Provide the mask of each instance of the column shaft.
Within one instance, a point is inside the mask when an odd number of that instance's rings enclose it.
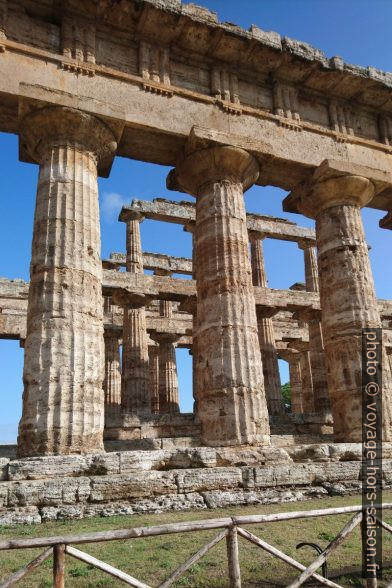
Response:
[[[35,210],[27,320],[27,334],[25,346],[23,413],[19,426],[18,449],[19,456],[94,452],[103,450],[104,398],[102,385],[104,374],[103,310],[101,285],[102,277],[97,179],[97,154],[113,136],[99,120],[74,110],[61,108],[46,108],[29,115],[23,125],[22,136],[33,158],[41,163]]]
[[[149,372],[150,376],[149,383],[150,387],[151,403],[151,410],[153,414],[159,414],[160,410],[159,409],[159,345],[150,345],[148,349],[149,349]]]
[[[301,197],[300,207],[307,214],[316,218],[316,232],[320,286],[320,299],[322,311],[322,326],[328,377],[336,441],[357,442],[362,441],[362,398],[361,371],[362,329],[381,326],[377,302],[361,216],[360,207],[365,205],[373,198],[375,191],[374,186],[367,178],[331,170],[327,160],[317,172],[308,192]],[[390,373],[384,352],[383,373],[383,440],[391,440],[391,399],[392,389]]]
[[[104,387],[103,385],[105,396],[105,416],[110,417],[115,416],[120,413],[121,405],[121,371],[120,348],[119,334],[115,331],[107,330],[104,335],[105,345],[105,368]]]
[[[264,379],[264,384],[268,410],[270,415],[280,415],[284,414],[284,407],[281,389],[281,385],[278,360],[275,344],[275,336],[272,318],[258,315],[258,335],[261,354]],[[251,256],[252,278],[253,285],[259,287],[267,287],[267,283],[261,237],[257,235],[251,235]]]
[[[122,386],[122,407],[125,412],[135,414],[149,414],[151,410],[151,404],[149,384],[148,341],[145,310],[144,306],[136,308],[124,307],[123,341]],[[126,231],[127,254],[126,263],[126,271],[132,273],[143,273],[143,261],[140,234],[140,219],[127,220]]]
[[[327,209],[318,216],[316,224],[319,252],[320,276],[320,298],[323,311],[323,331],[330,392],[332,397],[335,438],[341,441],[360,441],[362,437],[361,422],[362,407],[361,372],[361,334],[363,328],[381,326],[365,237],[359,207],[354,205],[342,205]],[[391,383],[384,377],[384,394],[391,391],[386,388]],[[384,412],[384,418],[388,418],[389,406]]]
[[[159,344],[159,413],[164,414],[179,413],[179,407],[178,382],[175,347],[171,339],[166,339],[162,337]]]
[[[309,335],[309,344],[310,362],[312,373],[313,390],[315,411],[320,414],[329,415],[331,410],[328,386],[324,347],[321,323],[318,317],[310,312],[307,320]],[[306,291],[319,292],[319,281],[316,252],[315,247],[308,242],[298,244],[304,251]]]
[[[315,409],[314,404],[313,385],[311,364],[310,359],[310,355],[309,351],[300,351],[300,362],[301,384],[301,390],[302,408],[304,413],[312,413]]]
[[[302,385],[301,368],[299,354],[297,356],[292,358],[289,362],[290,389],[291,391],[291,412],[295,414],[301,414],[304,412],[302,402]]]

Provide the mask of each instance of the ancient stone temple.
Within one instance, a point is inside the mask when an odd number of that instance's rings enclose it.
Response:
[[[106,513],[180,509],[298,499],[340,491],[349,492],[360,488],[361,428],[361,335],[364,328],[383,327],[383,427],[385,485],[392,482],[392,301],[377,300],[360,212],[364,206],[387,212],[379,226],[392,229],[392,75],[372,68],[353,67],[308,45],[253,26],[248,31],[220,21],[213,11],[177,0],[65,1],[0,0],[0,131],[18,134],[20,160],[39,166],[29,282],[0,278],[0,337],[20,340],[24,348],[23,403],[17,446],[0,455],[0,523],[33,522]],[[167,189],[188,194],[190,200],[134,199],[118,212],[124,236],[124,249],[101,259],[97,177],[108,177],[116,155],[169,167]],[[267,239],[295,242],[303,253],[304,281],[284,290],[269,288],[263,245]],[[143,219],[181,225],[188,234],[192,257],[174,257],[142,250]],[[315,231],[286,219],[247,213],[243,194],[252,186],[277,186],[287,192],[283,210],[315,219]],[[176,348],[187,348],[192,355],[194,412],[181,414]],[[279,368],[281,359],[289,364],[291,408],[283,402]]]

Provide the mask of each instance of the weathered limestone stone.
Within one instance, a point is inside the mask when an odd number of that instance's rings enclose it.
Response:
[[[37,507],[28,507],[26,508],[20,508],[0,509],[0,526],[11,526],[21,524],[25,525],[30,524],[37,524],[41,523],[41,517],[39,511]]]
[[[119,414],[121,407],[121,370],[120,347],[120,334],[118,330],[112,329],[105,329],[104,333],[105,349],[105,373],[103,386],[105,395],[105,417],[107,418]]]
[[[276,504],[299,501],[318,497],[322,497],[328,494],[327,490],[321,486],[311,487],[312,488],[278,489],[248,490],[233,490],[229,491],[221,490],[214,490],[201,493],[208,508],[214,509],[240,505],[271,504]]]
[[[66,477],[76,477],[90,475],[105,475],[113,473],[116,474],[120,473],[120,454],[114,453],[100,454],[81,456],[48,456],[15,460],[11,460],[8,471],[8,479],[13,481],[24,480],[33,480]]]
[[[55,506],[63,504],[73,504],[79,502],[85,502],[89,499],[91,491],[90,486],[90,479],[83,477],[74,478],[30,481],[12,482],[8,483],[8,491],[7,506],[11,507],[28,506]]]
[[[309,351],[312,374],[312,378],[314,402],[315,411],[322,414],[330,415],[330,404],[327,379],[324,348],[322,331],[319,312],[305,311],[301,316],[308,323],[309,335]],[[301,241],[298,246],[304,251],[306,291],[319,292],[319,284],[317,264],[316,250],[312,241]]]
[[[18,456],[53,454],[80,453],[103,450],[104,400],[102,385],[104,360],[102,297],[101,291],[102,269],[100,257],[100,234],[97,183],[97,163],[116,147],[113,134],[106,125],[97,118],[69,108],[47,107],[28,114],[21,123],[21,142],[33,160],[40,164],[33,237],[24,372],[23,413],[19,429]]]
[[[267,463],[286,463],[292,461],[289,454],[286,450],[287,449],[270,447],[264,448],[228,448],[220,448],[216,449],[216,461],[218,466],[234,466],[238,467],[243,466],[258,466]]]
[[[0,481],[8,479],[8,467],[10,460],[7,458],[0,458]]]
[[[258,334],[261,353],[264,379],[264,384],[266,396],[268,411],[270,415],[284,415],[284,410],[278,362],[278,358],[275,345],[275,336],[272,318],[263,314],[262,310],[257,314],[258,324]],[[258,287],[267,288],[267,281],[261,240],[263,236],[257,233],[250,232],[252,279],[253,285]]]
[[[240,487],[242,484],[242,473],[240,468],[218,467],[220,468],[208,469],[177,470],[176,475],[176,480],[179,493],[196,492],[215,489]]]
[[[122,500],[132,498],[153,496],[163,494],[177,494],[177,488],[174,472],[143,471],[137,474],[133,473],[107,477],[93,477],[91,480],[91,491],[90,502],[102,502],[116,500]]]
[[[132,414],[151,414],[151,401],[149,385],[148,342],[144,301],[143,297],[140,301],[124,301],[123,346],[122,369],[122,407],[124,412]],[[140,222],[144,219],[139,215],[134,215],[126,218],[126,246],[127,250],[126,267],[127,272],[134,274],[143,274],[143,260],[140,233]],[[119,297],[115,295],[115,300],[120,302]]]
[[[326,161],[315,173],[312,184],[302,194],[299,206],[303,213],[316,219],[316,237],[317,241],[323,333],[329,390],[331,399],[336,441],[360,442],[362,438],[361,348],[362,344],[362,328],[381,327],[380,315],[378,311],[373,280],[361,217],[360,208],[365,205],[373,198],[375,191],[373,183],[363,176],[335,172]],[[392,405],[391,400],[392,388],[390,371],[385,356],[383,380],[383,440],[391,440]]]
[[[196,241],[197,311],[197,355],[196,359],[197,403],[197,414],[201,424],[201,436],[205,445],[234,445],[250,443],[269,443],[268,416],[265,399],[250,262],[248,252],[248,240],[243,193],[258,177],[258,163],[244,150],[228,147],[204,148],[185,157],[176,168],[176,181],[182,189],[197,197],[195,237]]]

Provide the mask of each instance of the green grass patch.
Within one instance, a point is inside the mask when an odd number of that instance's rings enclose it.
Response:
[[[120,516],[48,523],[35,526],[0,527],[0,537],[4,539],[63,535],[161,524],[247,514],[259,514],[328,508],[360,504],[360,496],[334,497],[294,503],[246,507],[236,507],[214,510],[177,512],[149,515]],[[84,545],[78,548],[128,573],[154,587],[158,585],[174,570],[208,541],[218,534],[218,530],[188,533]],[[332,540],[353,514],[346,514],[337,516],[285,521],[246,527],[252,532],[304,564],[309,564],[316,556],[315,551],[307,546],[298,551],[295,546],[302,541],[318,543],[323,549]],[[240,537],[239,544],[243,588],[286,586],[297,574],[295,570]],[[191,588],[223,588],[228,587],[226,546],[223,540],[200,560],[177,582],[176,586]],[[332,555],[329,561],[329,574],[344,586],[363,586],[356,572],[360,567],[360,533],[358,527]],[[66,556],[66,586],[74,588],[113,588],[124,584],[88,565]],[[0,552],[0,582],[5,580],[10,574],[36,557],[42,550],[30,550]],[[51,584],[51,561],[48,560],[17,586],[24,588],[48,588]],[[392,563],[392,536],[384,531],[383,540],[384,561]],[[380,588],[387,587],[392,580],[392,569],[385,569],[383,581],[378,584]],[[392,525],[392,511],[385,511],[384,519]],[[392,493],[384,492],[384,502],[392,502]]]

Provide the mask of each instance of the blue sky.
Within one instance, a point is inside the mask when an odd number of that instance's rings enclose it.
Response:
[[[307,42],[323,50],[327,56],[340,55],[348,62],[364,66],[371,65],[391,72],[390,30],[392,19],[392,0],[247,0],[200,0],[200,4],[218,12],[220,20],[235,23],[247,28],[253,23],[265,30],[275,30],[281,34]],[[1,221],[0,242],[0,276],[28,279],[36,183],[38,172],[37,165],[19,163],[16,136],[0,134],[0,217]],[[150,199],[159,197],[183,200],[185,196],[166,191],[165,182],[168,168],[116,158],[109,179],[99,179],[102,237],[102,256],[107,257],[111,251],[125,251],[125,227],[116,221],[120,207],[134,198]],[[2,409],[0,415],[0,442],[11,442],[15,440],[21,409],[23,352],[16,341],[0,341],[0,392]],[[392,275],[389,262],[392,248],[392,232],[377,228],[382,212],[366,209],[363,215],[367,239],[372,248],[370,253],[377,293],[380,298],[392,298]],[[275,288],[287,288],[293,283],[304,279],[302,253],[295,244],[267,240],[264,246],[269,286]],[[183,232],[180,226],[145,221],[142,225],[142,243],[145,250],[185,256],[191,256],[191,236]],[[302,216],[282,213],[281,202],[286,193],[278,189],[254,187],[246,193],[246,204],[249,211],[289,218],[303,225],[312,226],[312,222]],[[191,359],[186,350],[179,350],[178,355],[181,406],[183,410],[191,410]],[[288,381],[287,366],[281,361],[282,381]]]

